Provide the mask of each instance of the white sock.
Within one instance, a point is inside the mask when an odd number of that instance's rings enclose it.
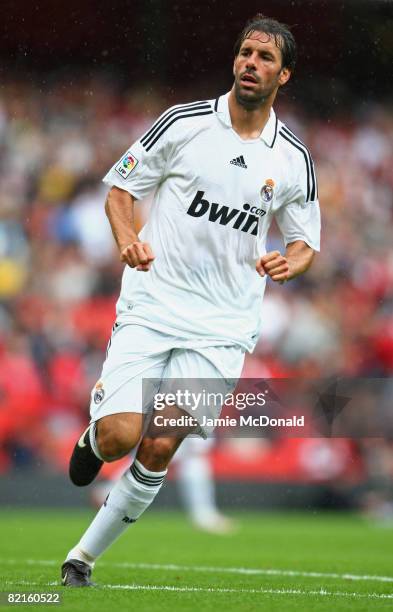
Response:
[[[96,422],[93,422],[90,427],[89,430],[89,440],[91,448],[93,452],[96,456],[99,459],[103,461],[104,460],[99,451],[98,446],[96,440]]]
[[[136,458],[134,463],[123,475],[110,492],[108,497],[77,545],[67,554],[67,559],[79,559],[93,566],[95,559],[103,553],[128,527],[130,523],[134,523],[152,502],[160,489],[167,471],[155,472],[146,469]]]

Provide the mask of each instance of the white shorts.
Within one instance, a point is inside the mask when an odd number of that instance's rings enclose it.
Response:
[[[214,380],[214,392],[231,393],[242,371],[245,353],[241,347],[235,345],[223,346],[204,346],[198,347],[196,342],[162,333],[153,329],[130,323],[115,323],[108,346],[107,356],[103,366],[101,377],[92,390],[90,406],[91,422],[112,414],[125,412],[144,413],[152,413],[155,393],[172,391],[161,384],[162,379],[193,379]],[[221,410],[221,405],[210,408],[209,418],[217,418]],[[204,428],[202,434],[210,434],[209,428]],[[186,406],[181,408],[195,416]],[[150,380],[146,387],[146,379]]]

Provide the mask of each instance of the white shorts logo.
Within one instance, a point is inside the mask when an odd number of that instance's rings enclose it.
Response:
[[[137,159],[129,150],[116,166],[115,169],[125,180],[135,168],[138,163]]]

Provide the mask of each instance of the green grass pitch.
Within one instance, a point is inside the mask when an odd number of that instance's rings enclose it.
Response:
[[[202,611],[320,611],[393,609],[393,568],[392,557],[393,529],[372,524],[357,516],[312,513],[238,514],[239,531],[231,536],[214,536],[194,531],[182,514],[150,511],[128,530],[98,562],[93,576],[100,588],[92,589],[69,589],[59,586],[59,567],[67,551],[77,540],[94,514],[88,511],[6,510],[0,511],[0,585],[2,591],[31,592],[61,591],[63,601],[58,610],[77,612],[84,610],[119,612],[123,610]],[[48,605],[24,605],[29,609],[48,609]]]

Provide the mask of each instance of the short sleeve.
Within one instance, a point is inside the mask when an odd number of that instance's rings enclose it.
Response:
[[[159,184],[165,177],[166,168],[169,157],[168,130],[163,133],[158,132],[160,137],[156,140],[155,135],[165,113],[155,123],[144,135],[131,146],[113,166],[105,176],[102,181],[110,187],[115,186],[127,191],[138,200],[142,199],[149,195]],[[153,134],[153,138],[149,137]]]
[[[278,210],[275,215],[276,220],[285,242],[285,246],[297,240],[302,240],[307,243],[310,247],[316,251],[320,251],[320,235],[321,227],[320,210],[318,198],[317,187],[314,165],[310,156],[307,156],[302,162],[301,168],[297,178],[288,190],[287,196],[283,204]]]

